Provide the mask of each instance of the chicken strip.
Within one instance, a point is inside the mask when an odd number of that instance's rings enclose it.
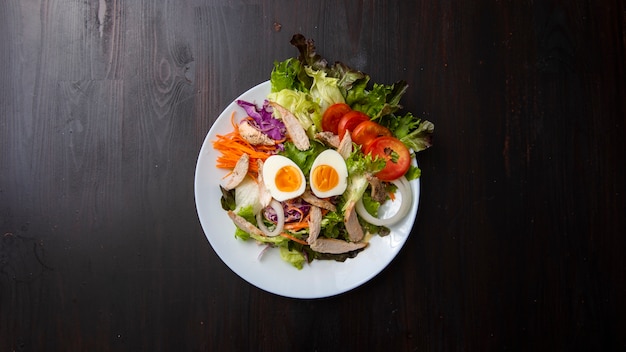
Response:
[[[251,125],[248,121],[244,120],[239,126],[239,132],[242,138],[248,142],[253,145],[258,145],[271,146],[275,144],[275,141],[267,135],[257,129]]]
[[[382,203],[387,199],[387,192],[384,185],[381,180],[370,174],[366,174],[366,178],[369,183],[371,187],[371,196],[373,200]]]
[[[346,253],[364,248],[369,244],[366,242],[347,242],[342,240],[336,239],[323,238],[319,238],[309,246],[314,251],[321,253],[338,254]]]
[[[338,148],[340,144],[340,140],[339,136],[331,132],[327,131],[322,131],[324,132],[318,132],[315,134],[315,138],[320,141],[325,145],[334,148]]]
[[[263,208],[267,207],[271,203],[272,197],[269,191],[265,186],[263,175],[263,162],[261,159],[257,159],[258,170],[258,175],[257,180],[259,191],[259,201]]]
[[[298,150],[304,151],[310,148],[310,141],[304,129],[296,117],[288,110],[279,104],[274,102],[268,103],[276,110],[278,111],[283,122],[292,141]]]
[[[348,158],[352,152],[352,141],[350,133],[347,129],[339,144],[337,148],[337,152],[342,156],[344,160],[348,159]]]
[[[229,209],[228,214],[228,215],[236,226],[240,229],[246,232],[251,234],[260,236],[264,236],[263,232],[257,227],[242,217],[238,215],[233,211]]]
[[[307,243],[312,244],[317,240],[321,230],[322,213],[320,207],[312,206],[310,210],[309,231],[309,235],[307,239]]]
[[[239,159],[236,164],[231,174],[224,187],[225,189],[229,190],[233,189],[239,185],[243,180],[248,172],[249,164],[249,160],[250,156],[245,152]]]
[[[347,205],[347,207],[344,213],[344,218],[345,226],[349,236],[349,239],[353,242],[358,242],[362,240],[364,236],[363,228],[361,226],[359,222],[355,207],[355,203],[353,202]]]
[[[327,200],[323,199],[321,199],[312,194],[309,190],[306,190],[301,196],[302,199],[308,203],[318,207],[332,211],[336,211],[336,207],[334,204]]]

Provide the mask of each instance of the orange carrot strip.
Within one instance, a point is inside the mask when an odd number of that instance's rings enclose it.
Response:
[[[286,223],[284,224],[284,228],[288,230],[294,231],[298,231],[302,229],[310,227],[308,221],[300,221],[302,222],[298,222]]]
[[[309,244],[305,241],[297,238],[288,234],[283,232],[283,233],[280,234],[280,236],[287,238],[293,241],[304,245],[308,245]]]
[[[235,112],[234,110],[231,114],[231,125],[233,126],[234,130],[237,130],[238,132],[238,126],[235,122]]]
[[[241,155],[245,153],[250,156],[250,165],[248,173],[251,177],[255,178],[258,173],[258,167],[255,159],[265,160],[276,150],[276,146],[253,146],[240,136],[238,126],[234,120],[235,113],[231,114],[231,123],[233,127],[233,131],[224,135],[216,135],[217,139],[212,142],[215,149],[222,153],[216,160],[216,167],[230,169],[234,168]]]
[[[275,140],[275,144],[279,144],[285,142],[287,140],[286,137],[283,137],[283,138],[279,140]]]

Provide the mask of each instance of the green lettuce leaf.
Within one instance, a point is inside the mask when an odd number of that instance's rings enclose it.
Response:
[[[367,192],[365,192],[362,197],[362,200],[364,207],[368,213],[375,217],[378,217],[378,211],[380,207],[380,203],[372,199],[371,194]]]
[[[306,261],[306,259],[302,253],[296,250],[292,250],[284,246],[280,248],[280,255],[283,260],[289,263],[295,267],[300,271],[303,267],[303,266]]]
[[[289,240],[287,238],[280,236],[269,237],[267,236],[260,236],[255,234],[251,234],[237,227],[236,226],[235,237],[245,241],[251,239],[255,240],[259,242],[273,245],[278,246],[286,246]],[[256,226],[256,217],[253,208],[250,204],[249,206],[241,207],[237,212],[238,215],[242,217],[247,221],[251,223]]]
[[[299,121],[302,126],[306,131],[308,136],[312,139],[316,132],[321,131],[321,123],[322,115],[320,111],[320,106],[315,102],[310,94],[289,89],[284,89],[277,92],[270,93],[268,96],[268,100],[275,102],[291,112]]]
[[[229,210],[233,210],[236,208],[235,191],[234,189],[228,190],[223,187],[220,184],[220,190],[222,194],[222,196],[220,200],[221,202],[222,209],[227,211]]]
[[[372,198],[370,193],[366,191],[362,196],[362,200],[364,207],[368,213],[375,217],[378,217],[378,211],[381,205],[382,204],[372,199]],[[390,233],[390,229],[384,226],[377,226],[369,223],[361,219],[361,224],[367,232],[372,233],[376,233],[382,237],[387,235]],[[392,189],[388,191],[393,191]]]
[[[271,88],[271,92],[278,92],[285,89],[296,90],[304,92],[308,92],[313,80],[306,73],[301,62],[295,58],[290,58],[281,62],[274,62],[274,67],[270,76]]]
[[[285,142],[283,151],[278,153],[290,159],[295,162],[305,175],[309,175],[312,165],[317,156],[327,148],[320,143],[312,139],[310,148],[306,151],[302,151],[298,150],[292,142]]]
[[[266,236],[261,236],[254,234],[249,234],[250,238],[254,239],[260,243],[270,244],[276,246],[285,246],[289,240],[286,238],[282,236],[276,236],[272,237]]]
[[[336,62],[333,66],[329,68],[328,75],[332,77],[338,78],[338,86],[341,91],[344,98],[348,96],[348,91],[351,90],[354,85],[364,81],[366,85],[369,80],[369,76],[362,72],[351,68],[348,66],[340,62]]]
[[[342,211],[345,211],[347,206],[351,203],[357,202],[363,195],[369,184],[366,175],[369,174],[374,174],[383,169],[386,163],[385,159],[381,158],[373,159],[371,154],[367,154],[362,153],[360,147],[356,146],[346,161],[346,165],[348,170],[348,185],[346,190],[342,196]]]
[[[430,122],[425,120],[420,123],[417,128],[412,131],[409,134],[399,139],[413,151],[418,152],[424,150],[432,146],[432,136],[434,132],[434,125]]]
[[[289,42],[298,49],[299,53],[298,59],[302,67],[307,67],[312,70],[325,73],[329,77],[337,79],[337,87],[345,100],[349,92],[356,85],[361,85],[366,86],[369,80],[369,76],[340,62],[336,62],[332,65],[329,65],[326,59],[316,52],[314,41],[306,38],[300,34],[295,34]],[[305,70],[300,70],[297,74],[298,79],[306,88],[306,92],[314,83],[310,74],[308,80],[301,72]]]
[[[242,207],[237,211],[237,215],[241,216],[249,222],[256,224],[256,219],[252,206],[245,206],[247,207]],[[243,240],[246,241],[251,238],[251,234],[250,234],[236,226],[235,237]]]
[[[409,181],[419,178],[421,175],[421,170],[419,167],[412,165],[408,168],[410,169],[405,173],[405,178]]]
[[[408,88],[408,84],[404,81],[399,81],[391,85],[387,85],[374,83],[372,88],[368,89],[368,79],[359,81],[348,93],[345,101],[355,110],[361,111],[369,116],[374,120],[393,113],[402,108],[399,103],[401,98]]]
[[[330,238],[348,238],[347,232],[344,225],[344,218],[337,212],[333,211],[329,211],[323,218],[321,222],[322,233],[325,237]]]
[[[427,120],[423,120],[409,113],[403,116],[398,116],[391,114],[384,117],[378,122],[390,129],[396,138],[403,142],[407,147],[415,152],[418,152],[426,149],[432,146],[432,136],[434,132],[434,124]]]
[[[344,96],[343,96],[338,86],[338,78],[328,77],[325,71],[321,70],[314,70],[309,67],[305,67],[305,70],[308,75],[313,78],[313,83],[310,90],[310,93],[314,101],[318,103],[320,107],[320,112],[322,113],[331,105],[337,103],[345,103]]]

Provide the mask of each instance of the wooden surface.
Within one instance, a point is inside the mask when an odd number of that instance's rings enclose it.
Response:
[[[4,0],[0,4],[0,351],[296,351],[386,350],[391,351],[614,351],[626,349],[625,175],[626,9],[623,1],[242,1]],[[367,72],[375,81],[388,84],[403,78],[411,85],[402,102],[406,109],[426,117],[435,124],[435,146],[418,156],[423,173],[420,209],[408,243],[388,268],[364,286],[330,299],[298,300],[279,297],[253,287],[230,271],[210,247],[197,219],[193,189],[195,165],[202,141],[221,110],[240,93],[268,78],[274,61],[298,55],[288,41],[297,32],[315,40],[319,54]]]

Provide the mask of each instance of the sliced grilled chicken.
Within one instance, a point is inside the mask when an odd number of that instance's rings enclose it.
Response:
[[[267,207],[271,203],[272,197],[269,191],[265,186],[263,175],[263,162],[261,159],[257,159],[258,170],[258,175],[257,180],[259,191],[259,201],[263,208]]]
[[[262,231],[257,227],[251,223],[246,220],[242,217],[238,215],[233,211],[229,210],[228,215],[236,226],[242,230],[248,233],[256,235],[263,236],[264,235]]]
[[[297,149],[302,151],[306,150],[310,148],[310,141],[304,129],[296,117],[288,110],[279,104],[274,102],[268,103],[277,111],[279,112],[280,117],[285,125],[287,132]]]
[[[312,244],[317,240],[321,230],[322,213],[320,208],[316,206],[312,206],[310,210],[309,231],[309,236],[307,239],[307,243]]]
[[[233,189],[239,185],[243,180],[248,172],[249,164],[249,158],[250,158],[248,154],[244,153],[239,159],[236,164],[224,187],[224,188],[228,190]]]
[[[380,203],[382,203],[386,200],[387,196],[387,192],[381,180],[376,177],[369,174],[365,176],[371,187],[371,195],[372,199]]]
[[[352,151],[352,141],[350,133],[347,129],[339,144],[337,148],[337,152],[342,156],[345,161],[346,158],[347,160],[350,155]]]
[[[340,140],[339,136],[331,132],[327,131],[322,131],[324,132],[318,132],[315,134],[315,138],[320,141],[325,145],[336,149],[338,148],[340,144]]]
[[[364,248],[369,244],[365,242],[347,242],[342,240],[325,238],[319,238],[309,246],[310,248],[315,251],[320,253],[339,254],[345,253]]]
[[[362,240],[364,236],[363,228],[361,226],[359,222],[355,207],[355,203],[349,203],[344,213],[344,220],[346,229],[348,233],[349,237],[352,242],[358,242]]]
[[[334,204],[327,200],[323,199],[321,199],[312,194],[309,190],[306,190],[301,196],[302,199],[308,203],[318,207],[332,211],[336,211],[336,207]]]
[[[249,122],[244,120],[239,126],[239,132],[242,137],[248,142],[253,145],[260,145],[271,146],[275,144],[275,141],[267,135],[252,126]]]

